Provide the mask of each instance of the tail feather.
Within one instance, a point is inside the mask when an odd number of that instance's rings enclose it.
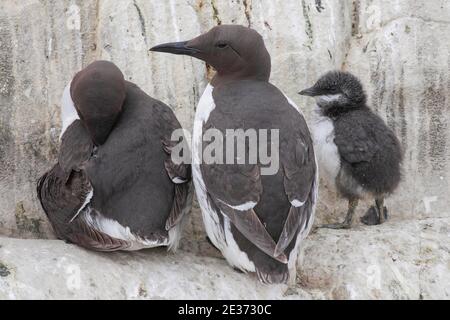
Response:
[[[273,284],[287,284],[289,280],[290,276],[288,269],[284,270],[274,270],[270,272],[265,272],[257,268],[256,271],[258,279],[264,284],[272,285]]]

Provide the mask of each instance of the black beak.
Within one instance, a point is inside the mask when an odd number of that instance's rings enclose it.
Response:
[[[310,87],[312,88],[305,89],[299,92],[300,95],[308,96],[312,96],[311,97],[318,95],[317,94],[315,90],[314,87]]]
[[[188,41],[185,41],[181,42],[175,42],[162,44],[155,46],[150,49],[150,51],[163,52],[181,55],[185,55],[192,56],[201,51],[197,49],[187,46]]]

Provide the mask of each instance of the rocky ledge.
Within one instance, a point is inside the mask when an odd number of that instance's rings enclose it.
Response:
[[[287,286],[262,286],[253,276],[238,273],[229,267],[223,259],[212,257],[207,251],[191,250],[186,247],[174,254],[161,249],[130,253],[94,253],[57,240],[25,240],[0,237],[0,299],[450,299],[450,293],[450,218],[436,218],[417,221],[390,221],[382,226],[370,227],[358,226],[350,231],[319,230],[308,237],[300,257],[299,270],[295,285]]]

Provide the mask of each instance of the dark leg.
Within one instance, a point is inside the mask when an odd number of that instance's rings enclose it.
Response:
[[[377,225],[385,222],[386,221],[388,216],[387,209],[384,205],[384,198],[380,197],[382,198],[377,198],[375,201],[375,206],[371,206],[363,217],[361,217],[361,222],[367,225]]]
[[[344,221],[345,222],[340,223],[330,224],[325,224],[318,227],[320,228],[343,229],[349,229],[351,228],[354,214],[359,201],[358,199],[350,199],[348,203],[348,209],[346,217]]]
[[[378,210],[379,224],[385,223],[384,222],[386,221],[387,217],[386,211],[384,205],[384,198],[377,198],[375,202],[376,202],[377,212]]]

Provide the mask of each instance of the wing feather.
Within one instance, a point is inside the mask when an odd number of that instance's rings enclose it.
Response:
[[[342,158],[346,160],[347,162],[352,163],[366,162],[371,160],[374,155],[377,151],[377,143],[363,126],[355,126],[344,119],[336,122],[335,137],[334,141]],[[343,129],[339,130],[340,126]]]
[[[175,185],[175,191],[173,204],[164,229],[169,230],[178,224],[189,210],[185,210],[188,204],[191,184],[191,165],[183,163],[177,164],[171,159],[172,149],[175,143],[167,140],[162,141],[163,148],[169,156],[165,161],[165,168],[168,175]]]

